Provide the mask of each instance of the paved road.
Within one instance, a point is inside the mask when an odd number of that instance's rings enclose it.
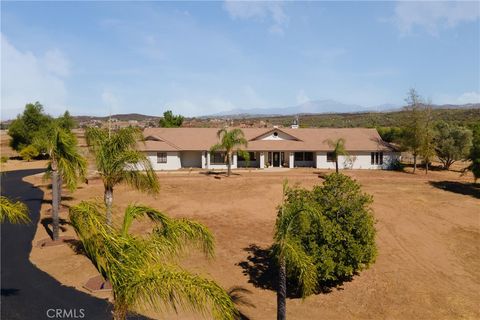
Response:
[[[46,273],[35,267],[29,260],[29,254],[32,248],[31,242],[33,238],[38,224],[40,208],[44,192],[37,188],[33,188],[31,184],[22,181],[23,177],[41,172],[42,170],[23,170],[5,173],[1,178],[1,189],[2,195],[25,202],[29,208],[32,223],[25,225],[12,225],[8,223],[1,224],[1,320],[72,319],[111,319],[111,305],[107,301],[95,298],[72,288],[64,286]],[[62,309],[61,314],[57,314],[50,309]]]

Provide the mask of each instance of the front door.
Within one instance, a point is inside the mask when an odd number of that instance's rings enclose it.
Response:
[[[280,153],[278,152],[273,152],[273,159],[272,163],[273,167],[279,167],[280,165]]]

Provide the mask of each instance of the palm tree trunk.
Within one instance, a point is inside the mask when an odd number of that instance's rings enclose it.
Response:
[[[277,294],[277,320],[285,320],[286,318],[286,266],[284,258],[280,258],[279,272],[279,276]]]
[[[231,153],[228,153],[228,157],[227,161],[228,159],[227,168],[227,176],[230,176],[231,172],[231,167],[232,157]]]
[[[112,224],[112,214],[113,194],[113,188],[109,187],[105,187],[104,196],[104,201],[106,208],[106,220],[107,224],[111,226]]]
[[[428,174],[429,165],[429,161],[426,161],[426,169],[425,174]]]
[[[335,158],[336,173],[338,174],[339,173],[338,162],[338,157]]]
[[[115,303],[113,313],[113,320],[125,320],[127,316],[127,309],[121,305],[119,307],[119,303]]]
[[[56,161],[52,159],[52,237],[54,241],[59,239],[59,199],[58,197],[59,195],[58,188],[59,190],[59,180],[57,166]]]
[[[414,159],[414,166],[413,173],[415,173],[417,165],[417,155],[415,154],[413,155]]]
[[[58,199],[59,199],[58,203],[59,213],[61,208],[62,194],[62,187],[63,181],[61,176],[59,173],[58,178],[58,191],[57,189],[58,195]]]

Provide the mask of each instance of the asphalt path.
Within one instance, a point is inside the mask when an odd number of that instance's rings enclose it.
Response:
[[[1,310],[0,314],[2,320],[70,319],[111,319],[112,306],[108,301],[96,298],[70,287],[65,286],[32,264],[29,259],[29,255],[32,248],[32,242],[38,225],[41,205],[43,198],[43,191],[22,180],[23,177],[42,172],[43,170],[36,169],[7,172],[1,175],[1,194],[11,199],[23,201],[28,206],[32,222],[25,225],[16,225],[6,222],[1,225]],[[141,319],[137,317],[129,317],[129,319]]]

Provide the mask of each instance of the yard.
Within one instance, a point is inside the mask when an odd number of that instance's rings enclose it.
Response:
[[[422,170],[415,174],[386,171],[343,171],[360,182],[364,190],[374,196],[373,210],[377,221],[377,241],[379,253],[376,263],[369,269],[328,293],[311,296],[306,299],[287,299],[288,319],[480,319],[480,188],[472,186],[470,176],[460,177],[459,172],[432,171],[426,176]],[[219,179],[196,171],[160,173],[161,191],[157,198],[141,194],[124,187],[115,188],[114,197],[118,221],[126,204],[135,202],[151,205],[176,217],[183,216],[196,219],[207,225],[216,237],[216,258],[210,262],[196,254],[183,260],[183,264],[190,270],[209,275],[227,289],[237,285],[252,291],[246,297],[256,308],[242,307],[242,311],[252,319],[276,319],[276,293],[269,289],[271,279],[264,250],[271,244],[277,206],[281,200],[282,179],[288,178],[289,183],[309,187],[322,182],[318,171],[313,169],[295,169],[293,170],[264,172],[236,171],[232,177]],[[37,231],[31,256],[32,262],[67,286],[75,286],[78,290],[87,291],[81,286],[97,272],[87,258],[77,253],[68,245],[41,248],[35,247],[36,242],[48,236],[41,222]],[[72,195],[68,194],[64,203],[70,205],[84,199],[96,197],[101,201],[104,187],[99,179],[91,179],[88,185],[84,184]],[[133,233],[148,232],[150,223],[146,220],[133,226]],[[201,317],[185,313],[175,314],[169,313],[167,319],[196,319]],[[46,200],[50,199],[50,191],[38,176],[26,178],[44,187]],[[42,218],[48,218],[50,206],[47,202],[42,206]],[[72,228],[65,223],[65,235],[74,235]],[[161,317],[145,310],[146,315],[156,318]],[[107,299],[109,293],[94,294]],[[62,218],[67,218],[66,209],[62,213]]]

